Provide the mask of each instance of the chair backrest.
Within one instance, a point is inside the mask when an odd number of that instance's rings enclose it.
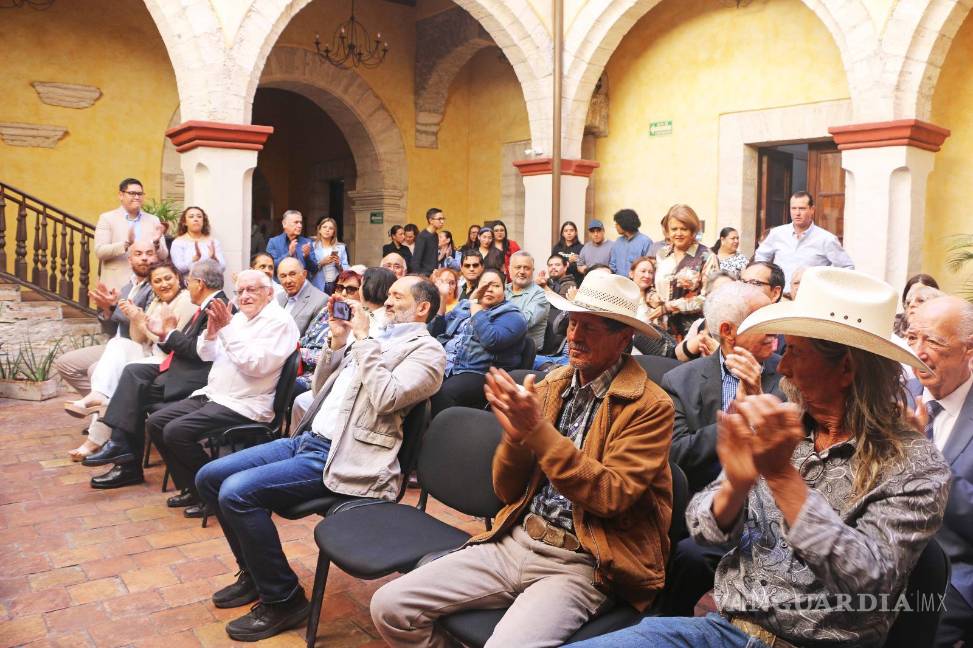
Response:
[[[682,364],[679,360],[662,356],[648,355],[638,355],[633,357],[642,367],[653,382],[660,385],[664,374],[673,368]]]
[[[397,456],[401,472],[404,476],[402,487],[395,501],[400,501],[406,493],[409,475],[415,469],[423,439],[430,422],[431,414],[431,401],[427,399],[413,406],[403,421],[403,441]]]
[[[522,385],[527,376],[531,375],[535,376],[535,384],[540,382],[547,374],[545,371],[517,369],[509,372],[510,375],[516,383]]]
[[[553,355],[559,352],[563,345],[565,338],[563,331],[559,330],[559,325],[564,322],[559,318],[563,312],[552,306],[549,309],[543,344],[539,352],[545,355]]]
[[[900,611],[888,634],[884,648],[918,648],[933,645],[942,611],[939,606],[940,596],[946,592],[950,578],[950,560],[934,537],[924,549],[910,575],[903,593],[911,610]]]
[[[518,369],[530,370],[533,369],[533,365],[535,360],[537,351],[536,344],[531,337],[525,337],[524,344]]]
[[[689,535],[685,517],[690,497],[688,480],[684,472],[677,464],[670,460],[669,465],[672,476],[672,514],[669,532],[670,546],[672,551],[677,543]]]
[[[492,413],[465,407],[451,407],[439,413],[433,420],[423,440],[418,459],[418,476],[422,488],[440,502],[467,515],[489,518],[495,516],[502,506],[502,502],[494,494],[492,479],[492,459],[502,435],[501,427]]]
[[[276,388],[273,404],[274,418],[269,427],[276,432],[282,432],[290,405],[294,398],[293,393],[296,386],[296,381],[301,360],[299,347],[289,356],[282,367]]]

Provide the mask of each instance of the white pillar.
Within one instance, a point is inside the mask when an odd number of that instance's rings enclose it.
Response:
[[[535,256],[535,264],[543,266],[559,231],[552,231],[551,213],[552,205],[552,165],[550,157],[513,162],[523,176],[525,191],[524,231],[522,247]],[[591,173],[600,164],[587,160],[562,160],[560,224],[572,220],[579,228],[579,240],[583,240],[586,220],[586,193]]]
[[[180,162],[185,180],[185,204],[202,207],[209,217],[212,235],[220,241],[226,262],[225,285],[231,288],[233,274],[248,267],[250,255],[252,184],[253,171],[257,165],[258,154],[267,138],[273,131],[273,127],[189,121],[165,132],[181,154]]]
[[[939,150],[949,131],[917,120],[898,121],[837,127],[829,129],[842,152],[842,166],[846,172],[844,221],[844,246],[859,270],[901,288],[911,275],[918,273],[921,269],[927,180],[934,165],[935,152]]]

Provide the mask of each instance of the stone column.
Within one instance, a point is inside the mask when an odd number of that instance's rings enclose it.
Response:
[[[225,284],[232,287],[232,274],[248,267],[250,255],[252,176],[257,164],[258,153],[266,140],[273,131],[273,127],[244,124],[229,124],[200,121],[188,121],[165,132],[180,154],[180,161],[185,179],[185,205],[195,205],[204,209],[209,217],[212,235],[219,240],[226,260]]]
[[[951,131],[916,119],[833,127],[828,129],[842,153],[842,165],[846,172],[844,223],[844,246],[855,263],[857,269],[899,288],[921,268],[927,179],[934,166],[934,156]]]
[[[368,266],[378,266],[381,259],[381,250],[384,244],[388,242],[388,231],[392,224],[407,222],[404,204],[404,192],[396,190],[364,190],[347,192],[352,201],[352,210],[354,214],[354,231],[345,233],[345,237],[348,242],[350,258],[354,264],[364,264]]]
[[[551,158],[536,158],[513,162],[523,177],[525,193],[524,232],[522,246],[535,257],[535,264],[543,268],[553,242],[557,239],[559,231],[552,231],[551,215],[552,203],[552,176],[553,166]],[[572,221],[579,227],[579,240],[583,240],[586,220],[586,192],[591,175],[599,163],[591,160],[573,159],[561,159],[561,205],[560,222]]]

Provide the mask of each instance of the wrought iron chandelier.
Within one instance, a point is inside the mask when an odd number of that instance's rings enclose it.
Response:
[[[341,69],[350,69],[358,67],[369,68],[375,68],[383,62],[389,50],[389,44],[383,41],[380,31],[373,40],[364,25],[355,18],[355,0],[351,0],[351,14],[349,19],[339,25],[334,34],[331,44],[321,47],[320,36],[316,34],[315,45],[317,55],[323,60]]]
[[[739,9],[740,8],[745,7],[751,4],[752,0],[721,0],[722,4],[726,6],[734,6]]]

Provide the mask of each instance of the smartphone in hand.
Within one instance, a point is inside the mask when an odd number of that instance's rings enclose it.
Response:
[[[334,301],[332,307],[332,314],[334,318],[339,320],[348,321],[351,319],[351,310],[350,305],[346,302],[338,300],[340,301]]]

